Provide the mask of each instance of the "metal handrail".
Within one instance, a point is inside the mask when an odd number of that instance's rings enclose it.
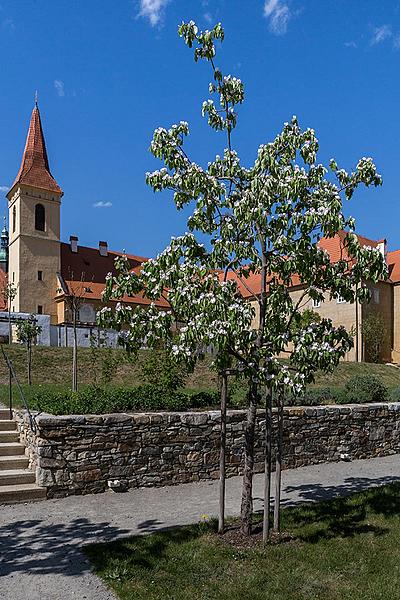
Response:
[[[11,360],[5,351],[3,345],[1,345],[1,350],[6,363],[9,370],[9,384],[10,388],[9,397],[9,401],[10,419],[12,419],[12,388],[11,386],[13,378],[17,386],[23,404],[28,414],[31,429],[35,434],[37,430],[37,426],[34,418],[30,411],[29,406],[18,379],[13,365]]]

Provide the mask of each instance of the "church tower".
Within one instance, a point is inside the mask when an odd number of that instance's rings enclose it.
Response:
[[[60,208],[63,192],[53,177],[50,170],[39,110],[36,102],[32,113],[25,147],[19,172],[7,196],[9,209],[9,257],[8,280],[17,286],[17,295],[12,304],[12,311],[40,314],[50,314],[52,323],[56,322],[56,310],[54,299],[57,287],[57,274],[60,270]]]
[[[7,273],[8,269],[8,249],[9,239],[8,232],[6,224],[6,217],[4,217],[4,226],[1,233],[0,240],[0,269]]]

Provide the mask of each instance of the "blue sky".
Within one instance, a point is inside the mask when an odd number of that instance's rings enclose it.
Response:
[[[161,250],[171,237],[185,230],[185,215],[176,212],[168,193],[154,195],[145,185],[145,172],[161,166],[147,152],[154,128],[187,119],[192,130],[188,146],[195,161],[205,163],[222,149],[223,137],[210,132],[200,113],[202,100],[208,97],[209,70],[205,64],[195,64],[191,54],[177,34],[177,25],[183,20],[195,19],[202,28],[221,20],[227,35],[216,62],[227,72],[239,76],[245,83],[246,101],[241,110],[233,142],[245,163],[251,164],[259,145],[273,138],[294,113],[302,125],[315,128],[321,144],[320,161],[335,157],[340,165],[351,170],[360,156],[373,156],[384,179],[384,186],[376,190],[360,190],[345,209],[357,219],[357,231],[375,239],[387,236],[390,249],[400,248],[400,196],[398,187],[400,155],[400,0],[341,0],[117,0],[0,0],[0,54],[1,58],[0,129],[0,180],[3,212],[6,206],[3,189],[11,184],[19,166],[36,88],[37,89],[52,171],[65,193],[62,206],[62,239],[68,240],[70,234],[78,235],[81,244],[97,245],[99,239],[107,240],[111,248],[151,256]]]

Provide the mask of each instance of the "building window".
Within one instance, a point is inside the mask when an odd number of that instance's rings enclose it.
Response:
[[[336,300],[338,304],[345,303],[346,303],[346,301],[342,296],[338,296]]]
[[[313,308],[319,308],[321,305],[321,301],[319,300],[314,299],[313,298],[312,303]]]
[[[39,231],[45,231],[45,209],[43,205],[38,203],[35,207],[35,229]]]
[[[38,270],[38,281],[42,281],[43,279],[43,272],[40,270]]]
[[[43,314],[43,307],[42,305],[38,305],[38,314],[41,314],[39,315]]]
[[[12,275],[12,281],[15,282],[15,272],[13,272]]]
[[[16,207],[14,204],[12,214],[12,230],[14,234],[16,230]]]
[[[376,288],[373,288],[372,293],[372,297],[373,301],[375,304],[379,304],[380,300],[380,290]]]

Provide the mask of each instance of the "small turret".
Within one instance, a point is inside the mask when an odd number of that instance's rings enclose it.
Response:
[[[6,223],[6,217],[4,217],[4,226],[1,233],[0,240],[0,269],[4,271],[4,272],[8,272],[8,255],[9,251],[8,249],[9,241],[9,237],[7,228]]]

